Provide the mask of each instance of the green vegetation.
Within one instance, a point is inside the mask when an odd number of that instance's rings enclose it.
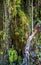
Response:
[[[35,26],[35,24],[37,20],[40,24],[40,26],[41,27],[41,2],[40,0],[33,0],[33,15],[32,14],[32,0],[0,0],[0,13],[1,11],[0,16],[0,56],[3,56],[1,57],[3,58],[0,57],[1,60],[2,58],[3,62],[5,63],[2,64],[1,62],[0,65],[9,65],[7,64],[14,65],[20,65],[22,62],[24,54],[24,49],[27,43],[27,38],[28,40],[29,35],[31,35],[32,31],[32,16],[33,16],[33,25]],[[37,33],[34,37],[31,42],[32,44],[31,43],[31,48],[32,50],[30,50],[30,54],[32,51],[33,50],[33,53],[34,51],[37,57],[35,57],[31,56],[31,53],[30,56],[30,65],[33,65],[33,62],[34,64],[35,65],[37,64],[40,65],[41,61],[41,31],[40,33],[41,28],[39,28]],[[35,27],[34,28],[33,32],[34,31],[36,30],[34,29],[38,29],[38,28],[36,28],[38,26]],[[5,54],[7,58],[5,58],[6,60],[5,59],[4,61]],[[32,61],[34,60],[34,62]],[[36,63],[35,61],[36,60]],[[35,58],[35,60],[34,59]]]

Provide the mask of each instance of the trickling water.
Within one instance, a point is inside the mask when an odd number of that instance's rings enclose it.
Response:
[[[23,63],[20,65],[30,65],[29,58],[29,53],[30,49],[29,51],[30,47],[31,41],[36,33],[38,31],[36,31],[32,33],[29,37],[27,41],[27,43],[25,47],[25,54],[23,59]]]
[[[33,0],[32,1],[32,34],[33,32]]]

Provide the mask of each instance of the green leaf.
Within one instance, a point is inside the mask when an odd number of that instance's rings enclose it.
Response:
[[[7,39],[6,38],[6,33],[4,32],[3,36],[3,40]]]
[[[8,50],[9,59],[9,63],[10,62],[16,61],[18,57],[17,52],[18,51],[14,50],[12,48]]]
[[[4,54],[3,53],[3,51],[0,51],[0,55]]]

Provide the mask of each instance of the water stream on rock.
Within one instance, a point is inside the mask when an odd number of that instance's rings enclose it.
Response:
[[[32,33],[29,37],[27,41],[27,43],[25,47],[25,53],[22,64],[20,65],[30,65],[29,58],[29,53],[30,49],[29,51],[30,47],[31,41],[33,38],[37,31],[36,31]]]

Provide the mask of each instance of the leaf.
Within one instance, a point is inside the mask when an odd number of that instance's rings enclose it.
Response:
[[[19,32],[15,32],[15,35],[19,35]]]
[[[0,51],[0,55],[4,54],[3,53],[3,51]]]
[[[17,60],[18,54],[17,56],[17,51],[12,49],[12,48],[8,50],[9,60],[9,62],[12,62]]]
[[[3,31],[0,31],[0,35],[2,35]]]
[[[6,38],[6,33],[4,32],[3,36],[3,40],[7,39]]]
[[[18,61],[19,65],[20,65],[22,60],[21,56],[18,56]]]

